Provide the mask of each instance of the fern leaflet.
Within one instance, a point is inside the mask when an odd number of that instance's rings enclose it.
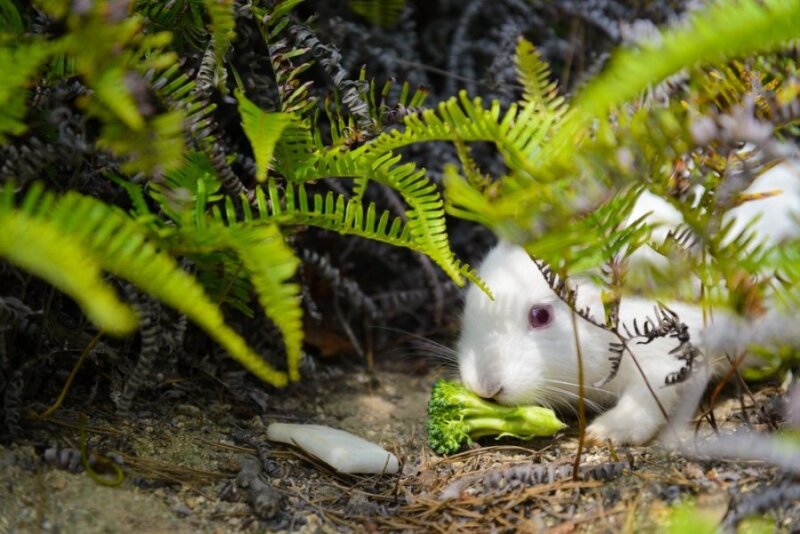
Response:
[[[538,51],[531,42],[521,36],[516,47],[515,64],[519,80],[523,86],[523,101],[530,103],[534,103],[539,109],[552,113],[557,116],[561,116],[566,109],[564,98],[559,95],[556,83],[551,80],[549,66],[542,58]]]
[[[16,47],[0,46],[0,70],[3,74],[3,81],[0,85],[0,144],[7,141],[6,135],[20,135],[28,128],[23,121],[26,110],[26,94],[25,83],[34,74],[41,64],[54,50],[52,46],[42,43],[34,43],[29,45]]]
[[[303,332],[302,327],[302,311],[299,284],[287,282],[293,277],[300,262],[289,247],[284,242],[283,237],[275,225],[253,225],[245,227],[239,226],[232,228],[229,234],[232,248],[238,255],[249,274],[260,303],[268,317],[275,323],[282,334],[286,348],[289,379],[293,381],[300,380],[299,367],[302,355]]]
[[[126,335],[136,330],[137,317],[131,308],[119,301],[113,289],[103,281],[100,265],[72,234],[62,230],[57,224],[32,217],[14,209],[8,200],[0,208],[0,224],[4,230],[0,234],[0,255],[10,262],[42,278],[75,300],[98,328],[113,335]],[[4,196],[10,200],[10,187],[5,187]]]
[[[272,157],[275,146],[284,130],[292,120],[291,115],[279,112],[265,112],[247,98],[242,92],[237,90],[236,97],[239,104],[239,110],[242,121],[242,125],[253,150],[256,162],[256,177],[259,182],[267,179],[268,168]]]
[[[405,5],[405,0],[349,0],[348,5],[352,11],[362,16],[374,24],[385,27],[392,26],[399,18]]]
[[[213,35],[214,49],[216,61],[216,68],[218,71],[224,68],[224,58],[235,36],[235,27],[236,23],[234,14],[235,2],[231,0],[203,0],[207,11],[211,19]]]
[[[144,291],[186,315],[226,349],[241,365],[263,380],[277,387],[287,384],[286,374],[271,367],[257,354],[250,349],[242,338],[226,325],[221,311],[208,297],[195,279],[181,269],[173,258],[156,246],[137,224],[121,211],[92,198],[73,193],[58,197],[49,193],[41,193],[41,188],[33,188],[22,201],[21,212],[36,220],[46,220],[81,243],[101,268],[131,282]]]
[[[0,0],[0,33],[7,33],[20,34],[24,32],[25,27],[23,23],[22,18],[12,0]]]
[[[419,114],[406,115],[404,119],[405,130],[392,130],[378,136],[364,146],[369,152],[379,155],[413,143],[437,141],[463,142],[486,141],[495,143],[510,168],[515,169],[530,179],[536,176],[534,161],[541,151],[542,145],[558,117],[551,113],[545,113],[533,102],[520,107],[513,103],[504,114],[498,102],[493,101],[488,109],[484,108],[480,98],[470,99],[463,90],[458,96],[440,103],[437,110],[429,109]]]
[[[304,185],[286,184],[284,194],[280,195],[275,181],[269,180],[266,193],[263,187],[256,188],[256,205],[257,211],[254,215],[247,207],[241,221],[245,223],[270,222],[286,226],[295,225],[312,226],[336,232],[340,234],[350,234],[396,246],[400,246],[423,252],[412,238],[408,227],[400,217],[393,217],[385,210],[379,214],[374,203],[370,203],[366,210],[361,202],[353,198],[347,199],[343,196],[329,192],[325,195],[317,193],[310,197]],[[219,210],[215,210],[215,218],[221,222],[226,221],[235,222],[239,215],[231,207],[225,211],[230,215],[223,217]]]
[[[613,107],[634,98],[649,86],[684,68],[704,63],[720,62],[726,58],[775,49],[800,36],[800,3],[795,0],[737,0],[729,2],[715,2],[707,9],[695,12],[685,24],[661,34],[658,39],[643,44],[636,48],[621,49],[612,58],[606,70],[576,95],[572,102],[569,115],[548,151],[555,157],[562,153],[567,157],[578,134],[594,118],[604,118]]]

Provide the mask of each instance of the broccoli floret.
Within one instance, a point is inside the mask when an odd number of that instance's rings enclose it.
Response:
[[[567,426],[560,421],[551,409],[533,406],[508,407],[491,402],[476,395],[461,384],[440,379],[434,384],[431,397],[428,404],[428,417],[427,424],[429,445],[439,454],[455,453],[464,443],[471,444],[473,439],[493,435],[500,437],[509,436],[524,440],[537,436],[550,436]]]

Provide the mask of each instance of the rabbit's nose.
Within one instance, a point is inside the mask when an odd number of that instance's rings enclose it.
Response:
[[[473,390],[477,395],[485,399],[493,400],[502,393],[503,389],[502,385],[498,382],[494,381],[479,381],[478,387]]]
[[[491,399],[496,402],[500,402],[501,395],[502,395],[504,391],[502,386],[500,386],[500,388],[492,395]]]

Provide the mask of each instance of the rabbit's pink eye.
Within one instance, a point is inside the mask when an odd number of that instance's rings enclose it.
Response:
[[[535,305],[530,308],[528,319],[530,326],[537,329],[544,327],[550,324],[554,317],[554,311],[552,305]]]

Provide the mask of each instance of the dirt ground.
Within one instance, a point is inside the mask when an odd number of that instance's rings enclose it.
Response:
[[[123,421],[109,409],[93,407],[89,417],[64,408],[45,421],[33,422],[32,438],[0,449],[0,533],[21,532],[95,533],[108,532],[286,532],[397,531],[641,532],[645,531],[698,532],[703,524],[721,523],[733,529],[749,502],[792,481],[769,466],[688,458],[655,447],[621,448],[596,447],[585,452],[578,478],[570,476],[577,445],[576,431],[527,443],[491,440],[447,459],[434,455],[425,442],[425,407],[435,375],[382,370],[371,376],[356,372],[334,372],[270,398],[267,413],[258,414],[250,407],[223,400],[226,396],[150,405]],[[397,476],[351,476],[338,474],[292,447],[264,441],[265,428],[272,421],[314,422],[348,430],[378,443],[397,454],[403,466]],[[800,529],[800,504],[779,496],[757,510],[759,519],[739,523],[739,532],[792,532]],[[731,400],[716,409],[717,423],[741,424],[742,416],[738,401]],[[85,446],[94,465],[92,474],[82,469],[80,447]],[[765,386],[755,396],[766,405],[776,390]],[[119,465],[125,478],[120,480],[112,466]],[[758,417],[750,414],[751,423],[758,429]]]

